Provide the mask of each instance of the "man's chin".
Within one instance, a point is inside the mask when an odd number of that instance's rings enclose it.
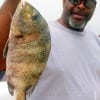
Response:
[[[85,20],[78,20],[71,17],[69,17],[69,25],[72,29],[80,31],[84,29],[86,25],[87,21]]]

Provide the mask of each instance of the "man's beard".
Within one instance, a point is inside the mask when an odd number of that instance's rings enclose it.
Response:
[[[75,19],[71,16],[70,15],[68,22],[69,20],[68,24],[69,22],[69,26],[75,30],[83,30],[86,25],[87,21],[85,19],[81,20]]]

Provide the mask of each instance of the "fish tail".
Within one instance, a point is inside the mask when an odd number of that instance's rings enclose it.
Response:
[[[22,90],[18,91],[17,88],[15,91],[16,95],[15,93],[16,97],[16,100],[26,100],[26,92],[24,91],[20,91]]]

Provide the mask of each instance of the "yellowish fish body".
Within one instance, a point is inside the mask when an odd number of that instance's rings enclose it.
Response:
[[[35,86],[37,83],[39,79],[39,78],[43,71],[46,65],[48,58],[50,50],[51,44],[50,40],[50,36],[48,26],[46,22],[37,10],[29,4],[30,3],[24,2],[25,3],[20,2],[14,15],[12,20],[10,32],[8,42],[8,47],[6,63],[7,66],[6,71],[7,78],[8,88],[11,94],[13,93],[13,90],[15,90],[16,100],[26,100],[26,94],[28,89]]]

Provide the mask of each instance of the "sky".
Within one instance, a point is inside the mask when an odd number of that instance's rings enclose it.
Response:
[[[49,21],[58,19],[61,15],[62,11],[62,0],[25,0],[31,3],[43,16],[47,21]],[[97,0],[97,4],[96,9],[92,18],[88,24],[87,26],[90,25],[95,32],[95,33],[100,34],[100,13],[99,15],[100,9],[100,0]],[[2,2],[5,0],[0,0],[0,5],[2,5]]]

